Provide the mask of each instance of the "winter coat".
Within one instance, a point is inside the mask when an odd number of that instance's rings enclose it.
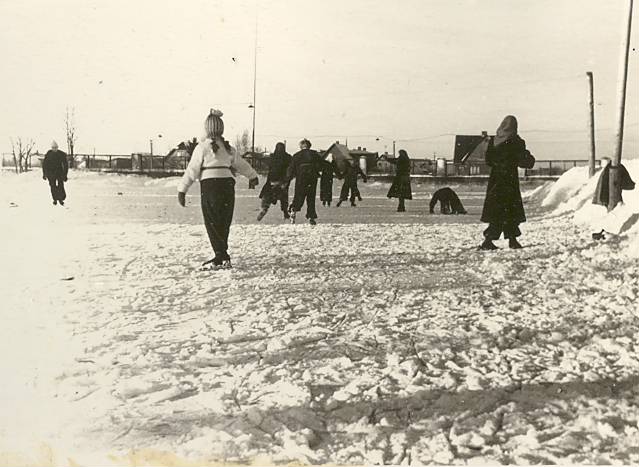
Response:
[[[455,191],[448,187],[444,187],[434,192],[429,205],[429,212],[434,214],[434,209],[437,203],[440,203],[441,212],[444,214],[466,214],[467,212],[464,208],[462,203]]]
[[[410,182],[410,160],[406,152],[402,150],[399,157],[396,159],[389,159],[388,162],[396,165],[396,172],[391,186],[387,194],[387,198],[397,198],[411,200],[412,198],[412,190]]]
[[[266,183],[264,184],[260,193],[259,198],[264,199],[268,199],[274,204],[282,195],[284,191],[288,192],[287,170],[291,162],[292,156],[285,152],[276,152],[271,155],[269,170]]]
[[[353,165],[349,164],[346,166],[346,170],[344,174],[344,183],[341,190],[340,196],[340,200],[344,201],[348,199],[349,190],[351,194],[351,199],[355,198],[359,198],[361,201],[361,195],[357,183],[358,179],[358,175],[361,175],[364,182],[368,181],[367,180],[367,176],[358,165]]]
[[[331,206],[332,198],[333,176],[335,171],[333,162],[325,166],[320,179],[320,200],[323,204]]]
[[[593,199],[593,204],[608,206],[609,202],[609,180],[610,164],[608,164],[601,172],[597,185]],[[633,190],[635,187],[635,183],[631,178],[626,168],[622,165],[620,165],[618,170],[620,170],[620,182],[622,190]]]
[[[303,149],[293,155],[292,159],[287,171],[287,180],[289,181],[294,178],[307,180],[318,178],[328,163],[322,158],[318,152],[310,149]]]
[[[42,164],[43,176],[48,179],[59,179],[66,180],[68,173],[68,167],[67,154],[60,150],[55,150],[51,149],[46,154]]]
[[[519,185],[518,167],[527,168],[533,168],[535,159],[526,148],[525,141],[515,134],[509,139],[495,147],[491,141],[486,152],[486,162],[491,168],[481,219],[482,222],[501,225],[506,224],[518,224],[526,221]]]
[[[234,147],[227,150],[222,139],[218,137],[216,142],[218,146],[218,150],[214,152],[212,147],[211,140],[208,138],[198,144],[194,150],[188,165],[178,186],[178,192],[186,193],[195,180],[203,180],[215,178],[233,178],[235,173],[238,172],[250,180],[256,178],[258,175],[248,162],[238,155]]]

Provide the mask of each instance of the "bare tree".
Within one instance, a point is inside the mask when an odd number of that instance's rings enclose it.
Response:
[[[74,148],[77,141],[76,127],[75,120],[75,109],[72,107],[70,112],[68,107],[66,108],[65,121],[66,135],[68,154],[70,161],[70,167],[75,168]]]
[[[33,151],[35,144],[32,138],[24,142],[21,137],[17,137],[15,141],[11,137],[12,152],[16,173],[26,172],[30,165],[30,157]]]
[[[249,151],[251,147],[250,139],[248,130],[244,130],[241,136],[237,136],[235,142],[235,147],[239,154],[242,155]]]

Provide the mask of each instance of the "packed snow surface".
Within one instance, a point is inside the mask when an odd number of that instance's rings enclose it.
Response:
[[[590,204],[596,182],[578,167],[548,186],[525,187],[528,222],[522,225],[524,249],[477,250],[485,225],[479,223],[484,187],[454,186],[470,215],[460,216],[429,215],[426,208],[433,186],[417,185],[406,215],[395,212],[395,201],[385,200],[388,184],[360,185],[364,199],[357,207],[319,208],[319,226],[285,224],[274,206],[261,224],[254,221],[259,202],[244,180],[238,181],[236,213],[229,243],[234,269],[200,273],[196,267],[211,254],[194,190],[184,210],[175,201],[176,180],[72,172],[67,187],[69,198],[66,207],[51,206],[47,185],[36,173],[0,175],[2,324],[0,328],[0,465],[171,465],[219,463],[262,464],[424,464],[639,463],[639,351],[637,239],[637,191],[624,193],[625,204],[610,213]],[[627,163],[633,180],[639,181],[638,164]],[[592,232],[609,231],[603,241],[592,240]]]

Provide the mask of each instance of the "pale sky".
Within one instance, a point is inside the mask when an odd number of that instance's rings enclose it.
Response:
[[[412,157],[453,156],[453,134],[493,133],[506,114],[518,116],[520,133],[537,159],[588,158],[588,119],[586,71],[594,71],[598,156],[611,156],[616,118],[619,61],[627,0],[299,0],[229,1],[85,0],[0,0],[0,48],[3,64],[0,80],[0,152],[11,152],[10,137],[33,138],[42,153],[54,138],[65,150],[64,109],[75,108],[78,138],[76,153],[121,154],[149,150],[149,139],[154,139],[154,153],[164,153],[179,142],[202,134],[203,121],[211,107],[222,109],[229,141],[252,125],[254,50],[257,20],[256,144],[272,149],[276,141],[287,140],[291,152],[302,137],[308,137],[319,150],[336,140],[378,151],[405,148]],[[639,156],[639,68],[637,58],[639,15],[635,4],[627,98],[624,157]]]

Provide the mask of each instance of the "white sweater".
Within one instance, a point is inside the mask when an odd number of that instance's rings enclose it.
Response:
[[[247,178],[252,179],[258,176],[257,172],[232,148],[230,152],[226,150],[222,140],[218,138],[217,143],[219,147],[218,151],[214,153],[211,147],[211,139],[206,139],[198,144],[194,150],[189,163],[178,186],[178,192],[186,193],[195,180],[202,180],[214,178],[223,178],[234,177],[234,172],[238,172]]]

